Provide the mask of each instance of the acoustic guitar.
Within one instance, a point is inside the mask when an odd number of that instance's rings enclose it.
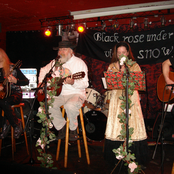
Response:
[[[170,99],[169,98],[171,91],[172,90],[169,90],[166,86],[166,84],[163,74],[161,74],[158,79],[157,84],[157,94],[160,101],[165,102],[171,101],[174,97],[174,90],[172,93]],[[169,72],[169,78],[174,81],[174,72]]]
[[[79,79],[84,78],[85,74],[85,72],[81,71],[83,72],[78,72],[72,75],[70,75],[66,77],[60,79],[56,82],[57,84],[60,88],[59,87],[56,91],[56,96],[59,96],[62,90],[63,81],[67,78],[69,77],[75,80]],[[45,98],[45,94],[43,93],[38,92],[37,96],[37,100],[40,102],[44,100]],[[53,88],[47,87],[47,90],[55,90]],[[57,78],[56,76],[55,78]]]
[[[11,85],[8,81],[8,80],[7,76],[4,81],[1,83],[0,82],[0,86],[3,86],[4,87],[2,91],[0,91],[0,99],[6,98],[7,97],[11,95]],[[19,67],[20,66],[21,66],[22,61],[18,60],[18,61],[12,68],[9,73],[9,76],[13,71],[14,69]]]

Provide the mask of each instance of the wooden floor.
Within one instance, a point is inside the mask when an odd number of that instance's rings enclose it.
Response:
[[[39,136],[39,129],[34,127],[34,132],[32,137],[32,141],[28,140],[30,151],[32,151],[32,156],[27,156],[24,140],[23,136],[17,140],[15,157],[15,161],[12,161],[11,150],[11,143],[10,136],[3,140],[2,147],[2,153],[0,159],[0,166],[1,174],[5,173],[5,174],[14,172],[26,174],[25,173],[35,174],[33,173],[56,173],[60,174],[62,173],[69,174],[67,173],[80,174],[110,174],[112,170],[104,159],[103,156],[103,150],[104,140],[98,141],[88,139],[88,146],[91,165],[87,164],[86,160],[85,149],[84,151],[83,141],[81,141],[82,156],[80,159],[78,156],[77,146],[76,142],[69,143],[68,162],[68,166],[65,170],[64,165],[64,141],[62,141],[61,146],[61,150],[60,154],[59,161],[55,160],[57,144],[57,140],[50,143],[50,148],[46,150],[53,156],[54,166],[57,167],[57,170],[41,168],[39,162],[37,159],[38,154],[36,149],[35,144]],[[162,156],[161,145],[159,144],[153,160],[151,155],[153,155],[156,143],[154,140],[149,139],[148,143],[149,147],[149,161],[146,167],[142,173],[151,174],[158,174],[162,173],[167,174],[172,174],[172,168],[174,160],[174,141],[165,141],[163,145],[163,163],[161,163]],[[116,170],[112,173],[119,173]]]

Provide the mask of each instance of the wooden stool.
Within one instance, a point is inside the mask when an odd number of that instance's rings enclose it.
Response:
[[[82,107],[85,107],[83,106],[79,109],[80,119],[82,130],[82,132],[84,144],[86,154],[87,164],[90,164],[90,162],[88,148],[87,142],[85,129],[84,126],[84,121],[83,116]],[[65,143],[65,148],[64,163],[64,167],[67,168],[68,153],[68,149],[69,133],[69,119],[67,118],[66,128]],[[58,161],[60,149],[61,141],[61,139],[58,139],[57,151],[56,156],[56,161]],[[81,150],[80,145],[80,141],[79,139],[77,140],[78,152],[79,158],[81,158]],[[63,106],[61,107],[62,109],[62,115],[64,118],[65,114],[65,110]],[[79,135],[79,128],[77,128],[77,132]]]
[[[11,106],[14,112],[15,107],[16,108],[20,108],[20,110],[22,125],[23,129],[25,128],[25,124],[23,110],[24,103],[21,103],[17,105],[13,105]],[[14,161],[14,153],[16,150],[16,148],[14,136],[14,129],[11,125],[11,134],[12,148],[12,158]],[[27,152],[28,156],[29,155],[29,151],[28,146],[27,137],[26,130],[24,133],[25,141]],[[3,139],[0,139],[0,157],[1,155],[2,140]],[[4,112],[2,109],[2,116],[4,116]]]

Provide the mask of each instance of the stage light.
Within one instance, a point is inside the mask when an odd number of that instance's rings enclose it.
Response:
[[[53,28],[49,27],[44,30],[44,34],[46,37],[50,37],[52,34],[52,29]]]
[[[131,19],[130,24],[130,28],[132,29],[134,25],[134,21],[135,20]]]
[[[101,21],[101,26],[102,24],[101,29],[103,31],[104,31],[106,27],[106,23],[103,21]]]
[[[79,33],[83,33],[85,29],[86,28],[82,25],[79,25],[77,29]]]
[[[166,21],[166,17],[165,19],[164,14],[161,18],[161,25],[164,26],[165,26]]]
[[[148,28],[149,20],[148,18],[144,18],[144,28]]]
[[[118,28],[119,24],[120,23],[116,20],[113,24],[112,27],[114,28]]]
[[[56,31],[56,36],[62,36],[63,25],[59,24],[56,26],[57,33]]]

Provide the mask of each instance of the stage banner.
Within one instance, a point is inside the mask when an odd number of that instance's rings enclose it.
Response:
[[[148,64],[153,64],[157,63],[162,62],[168,58],[173,57],[174,53],[174,25],[170,25],[172,26],[163,27],[145,31],[127,32],[128,33],[109,32],[93,30],[87,30],[83,33],[79,35],[77,48],[76,50],[77,52],[95,59],[98,59],[106,62],[110,62],[112,55],[112,50],[115,44],[121,41],[125,41],[129,43],[132,49],[133,54],[136,59],[136,60],[139,65]]]

